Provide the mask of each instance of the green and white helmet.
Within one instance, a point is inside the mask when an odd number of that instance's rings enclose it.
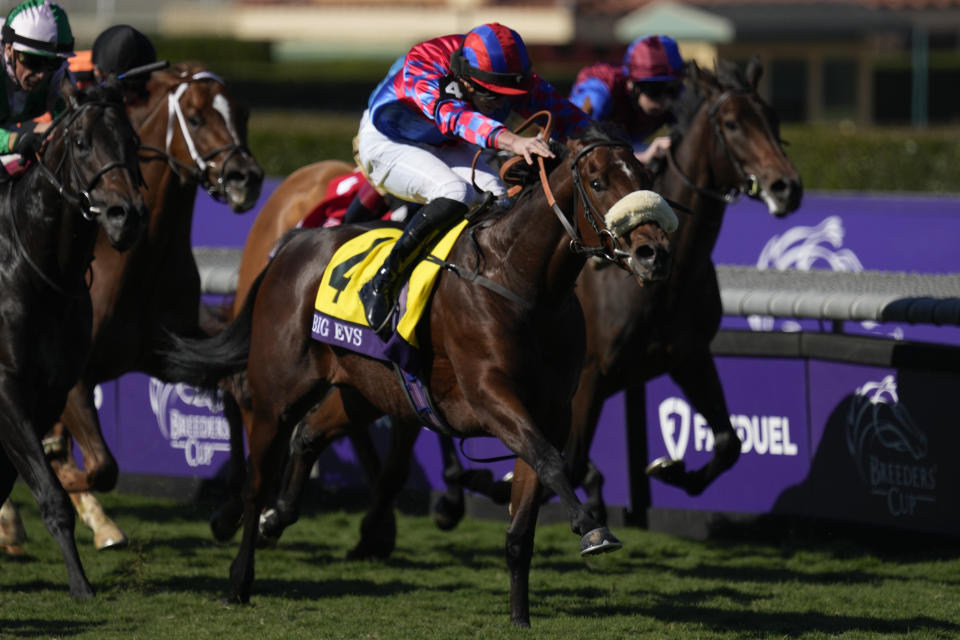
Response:
[[[5,44],[11,44],[15,50],[38,55],[66,58],[73,57],[74,39],[67,15],[59,5],[48,0],[25,0],[8,13],[2,28],[2,39]]]

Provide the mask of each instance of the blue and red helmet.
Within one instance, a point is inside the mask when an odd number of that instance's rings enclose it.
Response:
[[[533,84],[530,59],[522,38],[514,31],[499,23],[488,23],[475,28],[467,33],[460,48],[453,52],[450,62],[452,71],[459,77],[467,78],[472,82],[498,94],[519,95],[528,92]]]
[[[665,82],[682,79],[684,75],[684,62],[679,52],[677,42],[668,36],[662,35],[653,35],[639,38],[633,41],[626,51],[623,62],[623,70],[632,79],[637,82]]]

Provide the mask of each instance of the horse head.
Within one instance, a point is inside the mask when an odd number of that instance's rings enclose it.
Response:
[[[700,69],[694,62],[688,65],[687,90],[680,100],[677,110],[681,130],[701,113],[709,120],[710,162],[714,182],[720,196],[728,200],[741,192],[763,201],[772,215],[779,217],[798,209],[802,196],[802,184],[799,174],[784,151],[776,112],[757,94],[757,85],[762,74],[762,67],[755,57],[743,72],[733,62],[718,60],[715,73]]]
[[[181,178],[199,184],[214,198],[228,204],[235,213],[245,212],[255,206],[265,175],[246,145],[248,112],[233,101],[220,78],[200,65],[178,64],[167,70],[153,73],[148,104],[140,108],[135,119],[141,123],[141,133],[152,118],[166,113],[166,128],[154,127],[158,134],[165,132],[162,149],[157,145],[143,145],[147,150],[164,155],[172,168]]]
[[[40,168],[66,201],[79,208],[85,218],[97,221],[104,230],[112,246],[119,251],[131,247],[141,232],[146,210],[139,190],[141,179],[137,154],[139,140],[127,116],[120,87],[112,82],[100,87],[95,86],[79,91],[66,79],[61,90],[68,107],[52,125],[47,135],[50,142],[41,159]]]
[[[636,158],[630,145],[599,125],[593,125],[582,137],[571,139],[568,144],[574,189],[577,195],[578,232],[582,239],[573,238],[572,249],[608,260],[629,272],[639,284],[665,279],[670,270],[671,258],[669,234],[676,230],[678,222],[673,211],[659,195],[649,190],[652,186],[652,175]]]

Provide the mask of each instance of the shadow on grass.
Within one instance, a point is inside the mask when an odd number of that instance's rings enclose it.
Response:
[[[103,622],[79,622],[71,620],[55,619],[36,619],[30,618],[19,620],[8,620],[0,618],[0,636],[5,637],[10,636],[20,638],[48,638],[72,636],[90,632],[95,632],[97,628],[103,626]]]
[[[758,612],[741,609],[724,609],[703,605],[704,593],[697,591],[673,595],[671,602],[664,602],[650,606],[625,607],[621,606],[559,607],[565,614],[576,616],[626,616],[643,615],[652,617],[666,623],[689,624],[699,629],[711,629],[719,632],[766,637],[795,635],[800,629],[806,634],[817,632],[832,635],[854,631],[894,636],[910,632],[925,631],[932,632],[941,637],[956,637],[960,630],[960,625],[951,622],[923,616],[900,617],[886,620],[871,616],[849,616],[810,611],[796,612]]]

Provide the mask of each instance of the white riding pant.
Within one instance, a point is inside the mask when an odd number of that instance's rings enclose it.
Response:
[[[403,200],[424,204],[444,196],[472,206],[483,198],[471,184],[472,163],[479,146],[463,141],[458,144],[435,145],[394,140],[384,135],[372,125],[366,110],[362,118],[357,138],[357,160],[374,186],[382,189]],[[506,190],[496,171],[489,166],[482,155],[477,163],[474,179],[480,190],[491,192],[500,199],[505,196]]]

